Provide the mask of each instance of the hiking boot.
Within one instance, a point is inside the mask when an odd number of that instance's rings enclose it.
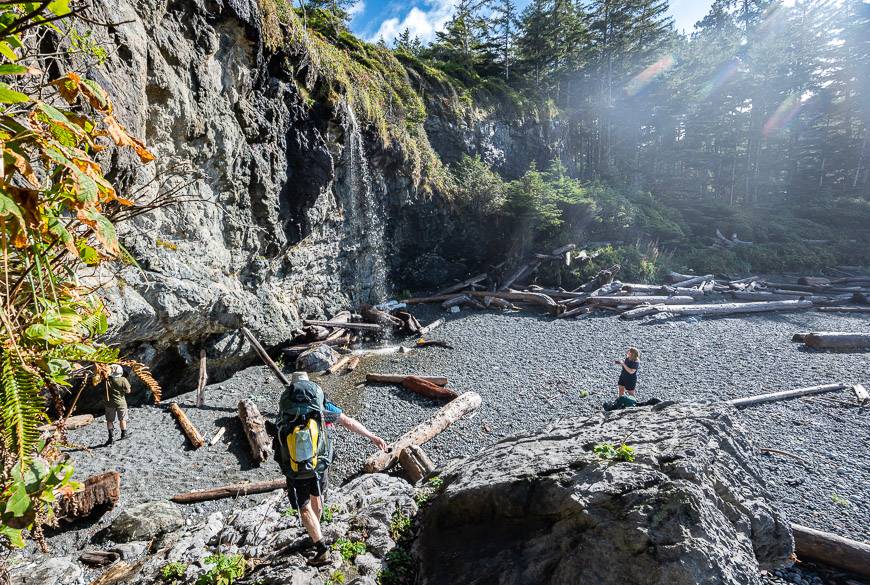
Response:
[[[129,430],[123,429],[121,431],[120,439],[123,439],[127,438],[131,433],[127,431]]]
[[[106,446],[110,445],[114,442],[113,431],[109,429],[107,439],[105,443]]]
[[[330,558],[329,549],[321,539],[315,545],[315,556],[306,563],[310,566],[317,567],[326,565],[330,563]]]

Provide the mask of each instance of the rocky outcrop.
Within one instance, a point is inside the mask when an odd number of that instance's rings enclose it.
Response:
[[[178,506],[170,502],[162,501],[153,501],[139,504],[125,508],[112,522],[109,532],[111,538],[117,542],[125,543],[133,541],[147,540],[178,528],[184,524],[184,518]]]
[[[86,55],[71,65],[104,86],[114,100],[116,114],[132,133],[143,138],[158,160],[143,168],[127,153],[112,150],[104,160],[120,192],[143,202],[175,202],[123,222],[119,229],[122,241],[141,267],[123,267],[113,284],[103,289],[113,319],[110,340],[147,363],[170,385],[165,396],[190,386],[199,348],[208,349],[210,379],[217,380],[251,361],[253,354],[237,330],[244,323],[269,347],[285,342],[304,316],[328,316],[342,308],[384,298],[388,286],[389,256],[398,244],[386,238],[391,206],[413,206],[419,197],[403,168],[401,153],[376,144],[346,107],[306,103],[292,75],[293,56],[265,48],[260,0],[96,0],[89,13],[94,21],[119,23],[110,27],[95,27],[93,41],[106,48],[108,57],[98,62]]]
[[[652,409],[638,408],[581,419],[565,420],[540,433],[507,439],[486,449],[471,459],[450,464],[442,474],[446,489],[424,515],[414,550],[421,563],[418,583],[585,584],[759,584],[759,569],[786,563],[794,547],[788,522],[768,501],[752,450],[731,410],[720,406],[662,404]],[[617,446],[624,440],[634,448],[634,462],[603,460],[595,452],[596,445],[608,441]]]

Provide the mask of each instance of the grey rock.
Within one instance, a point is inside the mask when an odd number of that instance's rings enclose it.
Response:
[[[122,560],[128,561],[132,559],[136,559],[144,554],[148,545],[148,541],[136,541],[127,543],[119,544],[111,548],[110,551],[117,552]]]
[[[337,362],[340,356],[334,349],[327,345],[323,344],[315,347],[300,354],[296,361],[296,369],[308,372],[320,372],[326,370]]]
[[[377,580],[370,576],[360,576],[350,581],[348,585],[377,585]]]
[[[424,515],[414,550],[421,563],[419,583],[431,584],[463,581],[496,582],[506,585],[523,583],[668,584],[712,583],[757,584],[760,569],[785,564],[794,547],[787,519],[767,499],[753,452],[730,407],[689,404],[657,409],[638,408],[579,419],[567,419],[539,433],[507,439],[462,462],[449,465],[442,473],[446,488]],[[601,461],[592,450],[597,443],[607,441],[618,444],[626,435],[636,450],[634,463]]]
[[[83,569],[70,557],[56,557],[54,558],[45,558],[37,562],[16,567],[11,570],[11,585],[77,585],[83,582]]]
[[[362,575],[376,575],[381,570],[382,564],[380,560],[368,552],[358,556],[354,560],[354,564]]]
[[[178,506],[170,502],[164,501],[146,502],[125,508],[113,521],[110,527],[109,533],[112,539],[119,542],[128,542],[147,539],[172,531],[184,525],[184,518]]]

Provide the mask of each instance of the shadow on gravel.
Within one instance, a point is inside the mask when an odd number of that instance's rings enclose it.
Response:
[[[809,347],[804,345],[797,346],[797,351],[808,354],[817,354],[821,355],[826,354],[865,354],[870,353],[870,350],[866,349],[818,349]]]
[[[250,447],[239,420],[236,416],[218,417],[214,422],[216,428],[225,427],[226,431],[222,439],[221,443],[227,446],[228,452],[232,454],[237,460],[241,471],[247,471],[260,467],[259,463],[255,463],[251,456]]]

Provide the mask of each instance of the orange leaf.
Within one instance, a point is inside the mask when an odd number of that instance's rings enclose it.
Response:
[[[80,91],[81,83],[81,78],[75,72],[71,72],[51,83],[56,86],[61,97],[70,104],[74,103]]]
[[[139,157],[144,162],[148,162],[155,160],[155,156],[149,151],[141,141],[129,135],[125,128],[112,116],[106,116],[104,119],[107,129],[108,134],[115,143],[119,146],[131,146],[135,150]]]

